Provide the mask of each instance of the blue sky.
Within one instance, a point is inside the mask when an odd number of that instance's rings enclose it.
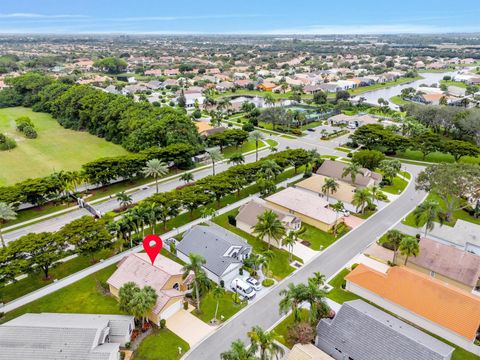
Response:
[[[432,33],[455,32],[480,32],[480,0],[475,0],[403,0],[399,1],[379,0],[345,0],[341,1],[311,0],[286,1],[282,0],[178,0],[174,1],[154,0],[61,0],[0,0],[0,33],[186,33],[267,34],[332,34],[359,33],[364,34],[387,33]]]

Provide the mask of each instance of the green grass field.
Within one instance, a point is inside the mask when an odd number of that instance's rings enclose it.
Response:
[[[60,126],[56,120],[46,113],[35,113],[31,109],[20,107],[0,109],[0,132],[14,138],[17,143],[17,147],[9,151],[2,151],[0,158],[0,169],[9,169],[0,173],[0,186],[9,185],[28,178],[47,176],[55,171],[64,170],[78,170],[85,163],[103,157],[123,155],[128,153],[121,146],[106,141],[88,133],[66,129]],[[27,139],[20,132],[16,131],[15,119],[21,116],[28,116],[33,122],[38,133],[38,139]]]
[[[180,359],[183,354],[189,350],[189,344],[168,329],[158,329],[152,334],[146,337],[140,344],[136,351],[135,351],[132,359],[137,360],[175,360]],[[179,354],[179,346],[182,350],[182,354]]]
[[[394,81],[384,82],[386,83],[380,83],[372,85],[359,87],[348,91],[352,95],[356,95],[371,91],[390,87],[407,83],[422,79],[421,75],[416,77],[414,78],[400,78]]]
[[[234,303],[233,298],[233,293],[229,291],[225,291],[224,296],[220,299],[218,308],[217,319],[220,320],[222,315],[224,322],[231,317],[248,304],[243,301],[239,304]],[[214,318],[217,301],[214,297],[211,291],[210,291],[202,297],[200,308],[201,312],[194,311],[193,314],[203,321],[208,323]],[[229,283],[224,285],[228,287]]]

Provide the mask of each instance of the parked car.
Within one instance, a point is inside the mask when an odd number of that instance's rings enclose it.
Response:
[[[261,289],[261,284],[255,278],[251,277],[250,277],[246,279],[246,282],[251,285],[254,289],[256,291],[260,291]]]
[[[245,299],[251,300],[255,297],[256,293],[253,287],[252,286],[241,279],[237,278],[232,281],[231,286],[232,291],[236,292],[240,295]]]
[[[315,132],[315,129],[313,128],[308,128],[307,131],[311,132]]]
[[[343,216],[347,217],[350,216],[350,212],[348,210],[344,210],[346,211],[343,211]]]

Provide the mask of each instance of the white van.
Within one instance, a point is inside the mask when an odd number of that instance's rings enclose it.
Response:
[[[254,298],[256,294],[256,292],[252,286],[243,280],[239,278],[237,278],[232,281],[231,286],[232,291],[236,292],[244,298],[250,300]]]

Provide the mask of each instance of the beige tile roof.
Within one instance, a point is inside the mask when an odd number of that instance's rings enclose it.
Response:
[[[333,360],[333,358],[312,344],[296,344],[292,349],[288,355],[287,360]]]
[[[325,181],[328,177],[323,175],[319,175],[313,174],[312,176],[296,184],[295,186],[301,188],[306,189],[323,195],[322,187],[325,183]],[[355,189],[355,187],[343,181],[335,179],[338,184],[338,190],[332,194],[329,194],[329,197],[342,201],[350,203],[352,202]]]

